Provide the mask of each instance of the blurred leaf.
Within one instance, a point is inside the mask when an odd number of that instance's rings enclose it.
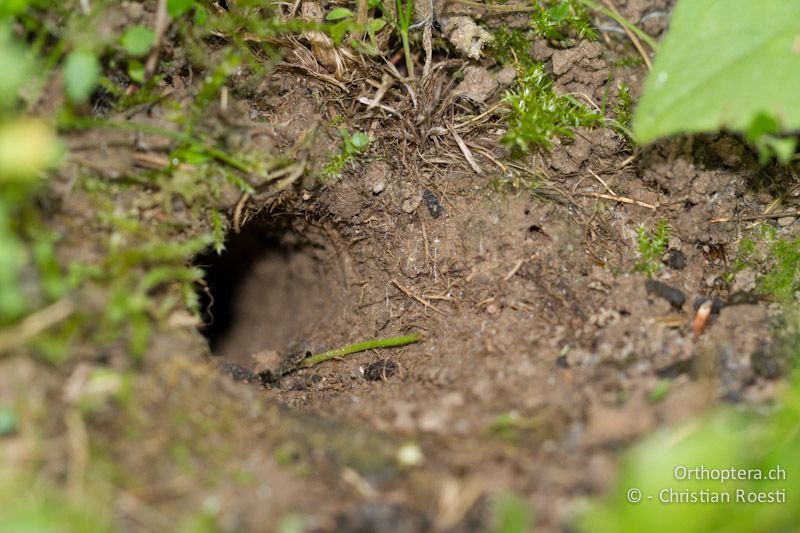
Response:
[[[384,28],[386,24],[386,20],[382,18],[377,18],[379,19],[374,19],[370,20],[367,24],[368,31],[375,33],[379,31]]]
[[[679,133],[714,131],[723,128],[735,131],[744,131],[753,125],[754,117],[771,116],[785,130],[800,130],[800,54],[797,49],[800,32],[800,3],[780,0],[680,0],[674,10],[669,30],[662,43],[646,83],[633,123],[636,140],[641,143],[648,143],[658,138]]]
[[[26,59],[23,48],[11,38],[11,28],[0,23],[0,74],[0,109],[11,107],[15,101],[20,88],[29,74],[31,67],[30,62]],[[0,5],[5,5],[1,1]]]
[[[167,11],[170,16],[176,18],[181,16],[186,13],[192,8],[194,4],[194,0],[167,0]]]
[[[3,0],[0,3],[0,15],[14,15],[22,13],[28,6],[31,0]]]
[[[73,51],[67,58],[64,65],[64,80],[67,96],[75,103],[82,103],[86,101],[94,90],[99,80],[100,72],[100,65],[96,56],[90,52],[82,51]]]
[[[124,33],[121,39],[121,43],[126,52],[133,57],[143,57],[149,52],[154,42],[155,38],[153,31],[147,27],[141,26],[132,26]]]
[[[37,178],[39,173],[55,163],[59,155],[59,144],[53,131],[39,121],[26,118],[7,123],[0,126],[0,183],[11,180],[29,180]]]
[[[497,533],[527,533],[533,530],[532,510],[516,495],[509,493],[497,498],[494,503],[494,509],[496,524],[494,531]]]
[[[351,10],[344,7],[337,7],[330,11],[325,18],[326,20],[331,21],[335,21],[347,18],[351,18],[354,17],[354,13]]]
[[[22,289],[21,277],[26,265],[26,252],[23,244],[9,226],[10,214],[6,205],[0,200],[0,325],[6,325],[23,315],[28,310],[28,301]]]
[[[12,435],[17,431],[18,423],[16,412],[11,407],[0,407],[0,437]]]
[[[131,80],[138,84],[144,83],[145,79],[145,68],[142,62],[137,60],[132,60],[128,62],[128,74]]]

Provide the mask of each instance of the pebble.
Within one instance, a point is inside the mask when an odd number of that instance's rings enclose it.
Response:
[[[790,226],[794,223],[795,219],[795,217],[782,217],[777,220],[777,224],[782,227],[786,227]]]
[[[125,8],[128,13],[129,17],[134,20],[138,20],[143,16],[144,8],[142,4],[138,2],[130,2],[125,4]]]
[[[679,270],[685,268],[687,264],[687,258],[685,254],[679,250],[674,248],[667,251],[666,263],[670,268]]]
[[[645,288],[648,293],[666,300],[676,309],[681,309],[685,302],[686,298],[683,292],[678,289],[656,280],[648,279],[645,283]]]
[[[386,184],[384,180],[379,180],[373,185],[372,190],[373,194],[377,195],[384,191],[385,190]]]
[[[422,194],[417,194],[407,199],[402,205],[402,209],[404,212],[409,214],[414,212],[422,201]]]

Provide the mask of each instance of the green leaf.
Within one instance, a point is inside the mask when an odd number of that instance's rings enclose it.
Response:
[[[336,43],[340,43],[343,38],[347,33],[351,26],[351,22],[347,20],[344,20],[328,26],[328,32],[330,36]]]
[[[386,20],[382,18],[373,19],[369,20],[367,24],[367,28],[369,32],[376,33],[385,27],[386,23]]]
[[[208,11],[201,5],[196,7],[195,12],[194,23],[199,26],[204,25],[207,21],[209,17]]]
[[[98,59],[94,54],[84,51],[74,51],[70,53],[65,62],[63,70],[65,88],[68,98],[75,103],[81,103],[85,102],[94,90],[98,83],[101,69]]]
[[[346,8],[342,7],[337,7],[330,11],[326,17],[326,20],[331,21],[335,21],[347,18],[351,18],[354,17],[354,13],[350,10]]]
[[[25,51],[12,36],[11,25],[0,24],[0,70],[3,74],[0,78],[0,109],[12,106],[16,100],[19,89],[30,75],[32,64],[26,57]]]
[[[350,142],[355,149],[359,151],[366,147],[370,142],[370,138],[366,133],[362,132],[355,132],[350,139]]]
[[[155,36],[152,30],[143,26],[132,26],[124,33],[121,39],[121,43],[126,52],[133,57],[142,57],[148,53],[153,45]]]
[[[136,83],[140,84],[144,83],[145,79],[145,68],[142,62],[137,60],[131,60],[128,64],[128,74],[131,80]]]
[[[722,128],[734,131],[746,131],[758,114],[765,114],[775,118],[783,131],[800,129],[800,1],[775,0],[679,0],[673,12],[671,27],[660,48],[648,78],[633,122],[634,136],[639,143],[648,143],[658,138],[679,133],[715,131]]]
[[[176,18],[181,16],[188,12],[192,8],[194,4],[194,0],[167,0],[167,11],[170,16]]]

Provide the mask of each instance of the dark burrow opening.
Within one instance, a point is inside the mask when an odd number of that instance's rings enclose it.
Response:
[[[201,331],[208,340],[212,353],[249,367],[252,354],[265,350],[274,350],[282,354],[304,349],[312,337],[331,322],[344,294],[334,252],[322,230],[296,217],[267,215],[247,223],[238,234],[231,231],[225,243],[225,250],[220,256],[212,250],[196,258],[195,263],[206,271],[205,281],[207,285],[201,293],[201,305],[204,321]]]

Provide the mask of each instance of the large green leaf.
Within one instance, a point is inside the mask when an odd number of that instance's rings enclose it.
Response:
[[[656,56],[652,71],[648,77],[633,123],[634,135],[638,142],[647,143],[661,137],[684,132],[700,132],[724,129],[745,132],[760,114],[773,116],[784,131],[800,130],[800,0],[679,0],[674,10],[670,28]]]

